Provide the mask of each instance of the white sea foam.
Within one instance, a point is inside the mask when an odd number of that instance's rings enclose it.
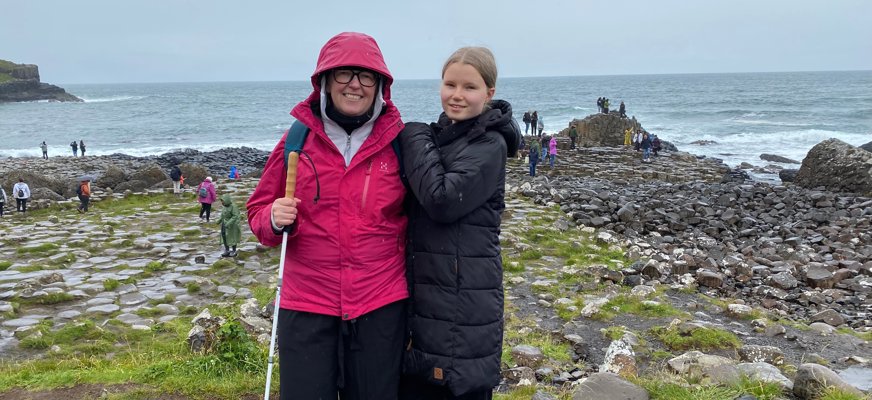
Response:
[[[112,102],[118,101],[139,100],[144,98],[147,96],[126,96],[120,95],[122,96],[116,96],[96,98],[80,97],[87,103],[91,103]]]

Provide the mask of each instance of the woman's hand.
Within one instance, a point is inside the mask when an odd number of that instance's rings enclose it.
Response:
[[[275,200],[272,205],[271,211],[273,222],[279,227],[289,226],[289,225],[293,224],[296,219],[297,213],[297,204],[299,204],[301,200],[297,198],[290,199],[282,197]]]

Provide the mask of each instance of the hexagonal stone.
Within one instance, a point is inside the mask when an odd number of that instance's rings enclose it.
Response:
[[[120,306],[113,304],[106,304],[104,305],[100,305],[88,308],[85,312],[90,313],[96,313],[109,314],[114,312],[120,310]]]
[[[149,299],[140,293],[136,292],[132,292],[121,296],[119,300],[119,303],[124,306],[128,306],[140,304],[145,302]]]

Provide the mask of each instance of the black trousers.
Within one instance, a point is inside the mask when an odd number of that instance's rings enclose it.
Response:
[[[280,309],[277,336],[280,361],[280,400],[334,400],[338,398],[342,400],[397,400],[404,338],[405,318],[405,301],[398,301],[379,308],[354,320],[343,321],[339,317]]]
[[[21,212],[26,212],[26,209],[27,199],[24,199],[16,198],[16,202],[17,210]]]
[[[206,203],[201,203],[201,208],[199,214],[199,218],[203,218],[205,213],[206,222],[207,221],[209,221],[210,217],[212,204]]]
[[[82,211],[87,212],[88,210],[89,203],[90,197],[88,196],[79,196],[80,204],[81,205],[77,208]]]
[[[399,400],[490,400],[494,397],[492,390],[469,393],[459,396],[454,396],[447,387],[433,385],[425,381],[415,378],[404,376],[401,381]]]
[[[2,216],[4,214],[5,202],[0,202],[0,216]]]

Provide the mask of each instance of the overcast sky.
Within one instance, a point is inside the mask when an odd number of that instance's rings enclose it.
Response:
[[[872,70],[872,0],[621,0],[611,1],[525,0],[398,0],[394,1],[198,0],[0,0],[0,59],[39,65],[42,81],[56,84],[77,83],[306,80],[313,70],[318,52],[326,40],[343,30],[368,33],[377,40],[396,79],[438,78],[443,60],[460,45],[485,45],[495,52],[502,77],[728,72]]]

